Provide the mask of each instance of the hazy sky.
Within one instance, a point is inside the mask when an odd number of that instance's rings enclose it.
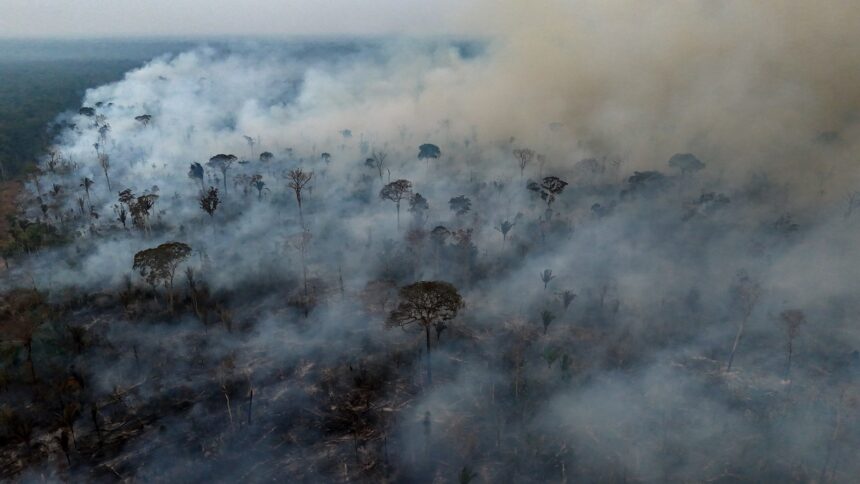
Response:
[[[469,0],[201,0],[0,0],[0,37],[43,37],[147,35],[239,35],[382,34],[418,32],[428,34],[469,33],[462,15],[470,9]]]

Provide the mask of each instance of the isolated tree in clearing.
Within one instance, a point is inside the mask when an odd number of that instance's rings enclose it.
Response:
[[[230,154],[218,154],[212,157],[211,157],[207,164],[210,168],[218,169],[222,174],[225,195],[227,192],[227,172],[238,158],[234,155]]]
[[[154,288],[161,285],[165,288],[171,310],[173,306],[173,284],[176,268],[191,254],[191,248],[186,244],[179,242],[167,242],[154,248],[146,249],[135,254],[133,264],[133,269],[138,270],[141,276]]]
[[[400,209],[400,204],[403,199],[408,197],[411,193],[412,184],[409,180],[401,179],[390,183],[383,187],[379,195],[382,200],[389,200],[395,203],[397,212],[397,227],[399,231],[400,225],[399,217]]]
[[[387,327],[406,327],[413,324],[421,326],[426,335],[426,358],[427,364],[426,371],[428,383],[432,383],[432,373],[430,357],[430,329],[439,324],[443,324],[455,318],[460,310],[466,306],[455,286],[447,282],[441,281],[420,281],[401,288],[399,293],[400,302],[396,309],[391,312],[386,322]]]
[[[300,214],[300,222],[303,228],[305,225],[303,220],[302,203],[302,189],[309,183],[313,176],[313,172],[305,172],[299,168],[288,172],[286,176],[289,181],[288,186],[294,190]]]
[[[422,144],[419,148],[418,160],[427,160],[429,165],[429,160],[434,159],[438,159],[441,155],[441,149],[436,145],[427,143],[429,144]]]
[[[513,154],[517,161],[517,164],[520,170],[522,180],[524,172],[526,166],[531,162],[535,155],[534,151],[530,149],[513,149]]]
[[[204,170],[201,164],[196,162],[190,164],[190,168],[188,174],[189,178],[196,180],[200,183],[201,191],[205,190],[204,189]]]

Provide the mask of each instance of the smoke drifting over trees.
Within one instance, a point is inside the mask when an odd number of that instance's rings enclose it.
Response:
[[[119,82],[89,90],[37,174],[32,177],[8,243],[0,306],[4,350],[0,378],[3,477],[166,481],[429,482],[671,482],[676,481],[851,482],[860,470],[853,456],[860,438],[860,334],[857,330],[860,227],[850,215],[860,184],[857,168],[860,97],[855,5],[839,0],[824,6],[763,2],[580,2],[575,11],[558,1],[521,11],[515,2],[500,2],[498,23],[506,35],[480,42],[409,41],[316,42],[205,47],[151,61]]]

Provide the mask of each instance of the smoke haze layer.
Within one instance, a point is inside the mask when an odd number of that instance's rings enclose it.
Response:
[[[44,381],[78,374],[87,385],[56,400],[94,408],[107,433],[82,419],[41,427],[43,446],[17,459],[57,478],[116,476],[166,481],[240,480],[455,482],[474,472],[479,482],[665,481],[850,482],[860,469],[849,457],[860,436],[858,423],[857,238],[858,73],[857,5],[851,2],[640,2],[495,2],[481,6],[489,39],[457,42],[402,39],[212,45],[157,58],[115,83],[88,90],[79,113],[63,114],[64,130],[29,182],[23,216],[62,233],[62,241],[12,254],[3,289],[36,290],[53,313],[30,342]],[[466,302],[455,319],[426,328],[385,328],[401,287],[426,279],[451,282]],[[172,240],[192,248],[169,283],[153,284],[133,263],[140,252]],[[78,429],[82,446],[61,463],[55,435],[61,428]],[[136,197],[157,195],[152,209],[133,222],[120,192],[129,189]],[[412,184],[401,203],[379,195],[400,179]],[[314,173],[298,198],[289,170]],[[67,355],[54,348],[75,347],[71,328],[83,328],[86,342]],[[8,360],[26,381],[23,349]],[[220,205],[207,213],[204,196],[217,188]],[[227,169],[210,161],[220,153],[236,156]],[[23,314],[11,296],[3,296],[9,314]],[[10,386],[15,401],[26,401],[24,386]]]

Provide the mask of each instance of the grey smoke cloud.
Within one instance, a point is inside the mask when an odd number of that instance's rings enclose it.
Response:
[[[420,347],[420,335],[383,331],[381,314],[367,314],[356,301],[367,281],[445,278],[460,284],[468,305],[458,334],[444,333],[434,360],[441,383],[409,400],[391,432],[404,447],[391,458],[411,469],[439,461],[474,464],[489,482],[508,474],[497,462],[540,449],[533,480],[561,479],[560,456],[571,455],[584,479],[693,480],[738,469],[779,480],[794,471],[781,457],[788,454],[817,472],[835,439],[829,414],[841,404],[840,385],[852,380],[843,363],[860,344],[855,327],[858,226],[843,214],[845,194],[856,180],[858,81],[855,19],[859,6],[838,0],[825,6],[767,0],[755,3],[741,2],[494,2],[485,28],[496,35],[473,54],[450,42],[384,41],[331,56],[307,59],[262,47],[204,48],[152,61],[117,83],[88,90],[83,105],[99,107],[112,127],[105,144],[116,187],[159,191],[156,238],[120,229],[110,220],[116,193],[107,193],[92,146],[99,138],[89,119],[75,114],[56,146],[81,167],[75,175],[46,174],[43,183],[75,187],[81,175],[97,180],[91,201],[102,217],[99,222],[69,221],[81,234],[70,247],[31,258],[13,271],[56,293],[75,285],[91,290],[117,287],[130,272],[132,254],[168,236],[186,241],[196,250],[190,264],[220,294],[236,293],[237,320],[253,320],[257,326],[241,342],[217,344],[202,353],[213,361],[235,353],[237,368],[287,367],[295,379],[261,384],[261,399],[273,415],[293,415],[314,365],[346,365],[381,347]],[[448,247],[441,258],[431,244],[409,246],[396,226],[394,206],[377,198],[384,179],[363,165],[370,149],[387,149],[391,179],[409,178],[432,207],[425,227],[474,228],[475,260]],[[300,231],[297,208],[280,172],[300,165],[316,174],[304,209],[313,237],[308,264],[326,302],[305,320],[279,303],[296,295],[301,268],[299,253],[286,242]],[[225,205],[212,220],[197,207],[198,184],[186,176],[190,162],[204,162],[215,153],[233,153],[250,162],[233,167]],[[766,289],[750,320],[735,374],[721,372],[740,315],[728,291],[743,269]],[[620,196],[634,170],[670,170],[666,162],[673,153],[690,151],[703,159],[708,168],[695,176],[676,175],[659,191]],[[777,315],[789,307],[802,307],[810,320],[797,343],[797,361],[791,381],[783,380],[784,339]],[[571,181],[547,222],[544,202],[524,189],[525,180],[551,173]],[[110,335],[119,342],[193,336],[192,321],[174,329],[146,328]],[[546,166],[529,165],[522,180],[510,152],[524,145],[547,155]],[[262,173],[270,192],[244,195],[232,175]],[[727,206],[690,215],[690,207],[707,192],[726,193]],[[464,193],[472,198],[473,211],[465,217],[452,215],[447,200]],[[418,144],[440,144],[444,157],[428,163],[416,160]],[[615,156],[621,163],[590,174],[581,158]],[[192,413],[197,422],[225,422],[223,413],[200,404]],[[570,309],[562,312],[555,292],[570,289],[580,296]],[[125,378],[128,363],[98,380],[104,389]],[[502,219],[518,221],[506,241],[491,227]],[[543,338],[539,313],[549,307],[558,316]],[[277,288],[252,307],[243,307],[259,287]],[[276,155],[269,167],[253,158],[263,149]],[[545,289],[538,275],[547,268],[558,276]],[[144,112],[154,116],[148,127],[133,120]],[[424,437],[423,418],[430,411],[431,437]],[[209,169],[205,183],[218,186],[217,173]],[[762,415],[768,409],[794,405],[784,413]],[[843,462],[845,476],[857,470],[855,463]],[[724,442],[753,442],[749,451]],[[611,208],[607,216],[592,209],[595,203]],[[843,436],[856,439],[857,428],[848,426]],[[414,381],[421,368],[402,369]],[[323,150],[333,154],[330,165],[320,159]],[[249,149],[243,135],[260,141]],[[412,223],[404,205],[403,227]],[[60,206],[75,209],[73,197]]]
[[[49,0],[34,2],[19,0],[4,0],[0,20],[0,36],[11,37],[190,36],[221,37],[225,36],[356,35],[379,35],[412,33],[427,34],[466,33],[463,22],[458,21],[465,9],[462,3],[448,0],[429,2],[417,0],[376,0],[365,2],[346,0],[248,0],[244,1],[226,0],[203,1],[199,0],[149,0],[145,2],[122,0],[107,2],[99,0],[78,0],[71,2]]]

